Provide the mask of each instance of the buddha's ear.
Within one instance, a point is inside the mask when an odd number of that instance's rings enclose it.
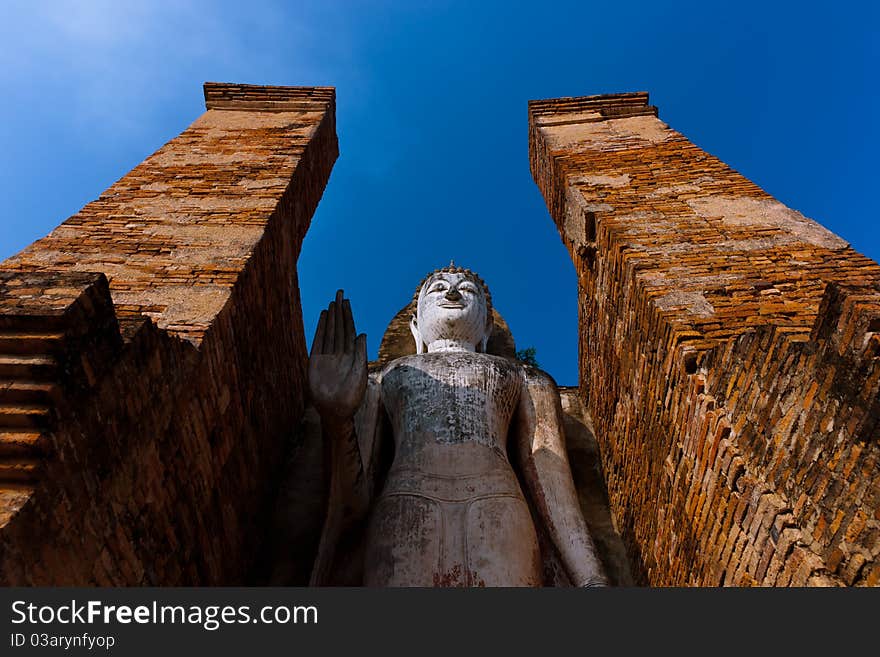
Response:
[[[482,353],[487,353],[487,344],[490,337],[493,331],[494,327],[494,318],[490,312],[486,324],[483,337],[479,346]]]
[[[424,344],[420,332],[418,328],[417,320],[415,315],[413,315],[410,324],[410,329],[416,344],[416,354],[420,354],[424,353]]]

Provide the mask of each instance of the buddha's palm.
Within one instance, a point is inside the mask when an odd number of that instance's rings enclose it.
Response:
[[[312,345],[309,361],[309,387],[314,405],[322,416],[347,419],[354,415],[364,396],[367,382],[366,337],[363,333],[357,337],[349,300],[343,298],[343,291],[339,290],[334,301],[321,313]]]

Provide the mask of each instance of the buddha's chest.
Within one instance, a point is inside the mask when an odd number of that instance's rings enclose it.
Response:
[[[518,400],[522,382],[520,368],[509,360],[494,356],[473,353],[447,352],[406,357],[397,360],[384,373],[382,379],[382,396],[384,405],[395,427],[405,433],[431,434],[438,442],[460,442],[469,440],[502,439],[507,430],[513,411]]]

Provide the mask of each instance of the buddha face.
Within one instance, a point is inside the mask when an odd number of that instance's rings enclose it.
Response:
[[[467,275],[463,273],[441,271],[436,273],[425,282],[418,297],[417,315],[413,322],[413,333],[416,340],[427,346],[429,351],[437,350],[432,345],[442,348],[451,343],[458,347],[473,350],[478,346],[485,348],[485,341],[488,336],[488,312],[486,300],[482,286]]]

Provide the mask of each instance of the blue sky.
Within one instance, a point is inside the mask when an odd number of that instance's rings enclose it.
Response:
[[[6,94],[0,115],[3,214],[0,218],[0,259],[11,255],[56,226],[195,119],[204,109],[201,86],[204,81],[336,86],[340,156],[299,258],[306,333],[310,341],[319,311],[341,286],[351,298],[358,329],[367,332],[371,358],[387,323],[426,272],[450,261],[476,269],[486,280],[520,347],[535,346],[539,362],[563,385],[577,381],[575,274],[528,169],[526,104],[529,99],[647,89],[666,122],[794,208],[828,226],[875,260],[880,257],[874,200],[878,133],[878,11],[876,3],[704,2],[479,2],[142,2],[5,1],[0,12],[0,81]]]

